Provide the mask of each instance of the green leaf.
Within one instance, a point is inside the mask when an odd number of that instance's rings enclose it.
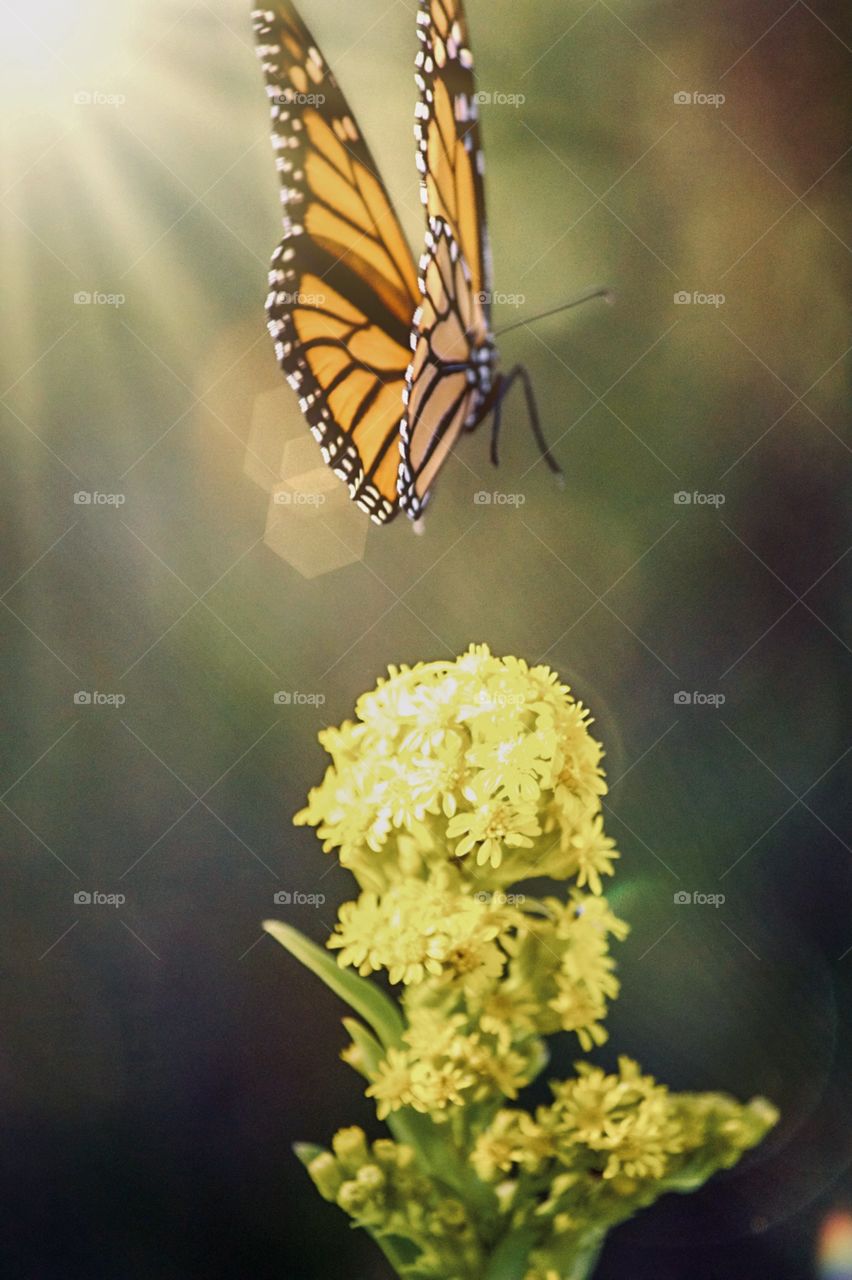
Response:
[[[363,1070],[359,1067],[354,1068],[365,1078],[371,1081],[374,1079],[378,1065],[384,1058],[384,1051],[381,1045],[362,1024],[352,1018],[344,1017],[342,1021],[354,1044],[360,1052],[363,1062]]]
[[[317,976],[361,1017],[373,1029],[384,1048],[399,1046],[401,1040],[404,1024],[397,1005],[375,985],[351,971],[340,967],[334,958],[291,926],[277,921],[268,920],[263,922],[263,928],[297,959]]]
[[[302,1164],[307,1168],[314,1159],[318,1156],[324,1154],[324,1148],[316,1144],[303,1142],[298,1142],[293,1144],[293,1151]]]

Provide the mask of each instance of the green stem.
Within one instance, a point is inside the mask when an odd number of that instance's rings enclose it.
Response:
[[[536,1243],[538,1233],[532,1228],[520,1228],[502,1240],[491,1257],[483,1280],[523,1280],[530,1263],[530,1255]],[[574,1253],[569,1270],[560,1271],[563,1280],[590,1280],[600,1255],[603,1237],[601,1233],[593,1233],[579,1253]]]
[[[403,1269],[407,1264],[396,1249],[387,1238],[371,1233],[373,1239],[389,1262],[398,1276],[403,1276]]]
[[[578,1256],[567,1280],[590,1280],[597,1265],[602,1249],[602,1235],[596,1235],[591,1245]]]
[[[530,1229],[521,1229],[504,1238],[491,1257],[483,1280],[522,1280],[528,1266],[530,1253],[536,1240],[536,1233]]]

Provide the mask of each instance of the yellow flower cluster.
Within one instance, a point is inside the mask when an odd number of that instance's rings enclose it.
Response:
[[[319,735],[333,762],[295,821],[316,826],[326,851],[335,850],[365,888],[379,891],[397,881],[401,869],[406,875],[442,862],[455,862],[469,880],[487,889],[539,874],[561,879],[576,876],[599,893],[601,875],[611,874],[615,850],[603,833],[600,818],[601,798],[606,789],[601,767],[602,747],[589,733],[590,715],[549,668],[492,656],[486,646],[473,646],[461,659],[390,670],[390,677],[357,701],[356,719]]]
[[[382,1119],[403,1107],[411,1107],[440,1123],[447,1119],[447,1108],[516,1097],[520,1089],[536,1075],[541,1067],[544,1049],[538,1038],[528,1034],[514,1042],[508,1024],[494,1020],[490,1031],[483,1026],[471,1031],[471,1018],[465,1012],[448,1015],[439,1008],[420,1007],[410,1010],[409,1024],[403,1036],[405,1049],[392,1049],[378,1067],[375,1080],[367,1090],[367,1095],[376,1099],[378,1117]]]
[[[382,896],[370,891],[341,907],[337,926],[328,946],[340,949],[340,964],[353,966],[363,975],[386,968],[392,983],[416,984],[431,976],[477,984],[500,978],[506,957],[497,944],[520,919],[520,913],[504,902],[490,900],[490,895],[462,892],[458,876],[449,868],[439,868],[427,882],[409,879],[391,887]]]
[[[499,1183],[504,1210],[512,1214],[515,1227],[535,1219],[541,1240],[524,1280],[538,1280],[571,1272],[573,1261],[601,1231],[626,1218],[667,1191],[691,1190],[718,1168],[731,1166],[777,1122],[777,1111],[761,1098],[745,1106],[721,1094],[675,1095],[622,1056],[616,1076],[579,1062],[577,1078],[552,1086],[555,1101],[532,1114],[518,1110],[502,1110],[477,1140],[471,1159],[481,1179]]]
[[[366,1091],[397,1141],[367,1142],[360,1130],[341,1130],[330,1153],[307,1147],[301,1153],[318,1188],[375,1237],[399,1275],[414,1280],[482,1280],[484,1275],[540,1280],[587,1277],[606,1230],[668,1190],[690,1190],[759,1141],[777,1118],[768,1102],[741,1104],[721,1095],[674,1095],[625,1057],[614,1075],[581,1061],[573,1078],[552,1084],[553,1102],[532,1112],[506,1107],[547,1063],[546,1035],[569,1031],[585,1053],[604,1043],[606,1010],[619,991],[609,944],[628,933],[602,895],[602,877],[612,875],[617,854],[602,826],[602,749],[589,733],[589,714],[552,672],[475,646],[457,660],[398,669],[358,701],[355,720],[320,734],[333,762],[296,821],[315,826],[327,852],[334,849],[359,882],[360,896],[342,905],[329,944],[338,961],[279,925],[275,935],[349,1002],[364,1022],[347,1022],[353,1043],[343,1056],[367,1081]],[[535,876],[571,882],[562,896],[531,896],[516,887]],[[397,1006],[367,980],[378,972],[400,991]]]

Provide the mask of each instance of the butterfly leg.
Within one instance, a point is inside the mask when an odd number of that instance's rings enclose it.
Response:
[[[492,437],[491,442],[491,460],[494,465],[498,465],[498,446],[502,412],[502,403],[515,381],[520,381],[523,386],[531,430],[539,448],[542,457],[551,471],[558,476],[563,476],[562,469],[552,455],[542,430],[532,382],[528,371],[524,365],[516,365],[509,373],[502,377],[493,405]]]

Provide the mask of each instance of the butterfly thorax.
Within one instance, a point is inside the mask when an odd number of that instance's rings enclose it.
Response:
[[[487,337],[475,343],[472,347],[466,371],[468,382],[474,390],[473,400],[464,425],[466,430],[473,430],[488,413],[499,381],[499,375],[497,370],[498,354],[496,346],[488,331]]]

